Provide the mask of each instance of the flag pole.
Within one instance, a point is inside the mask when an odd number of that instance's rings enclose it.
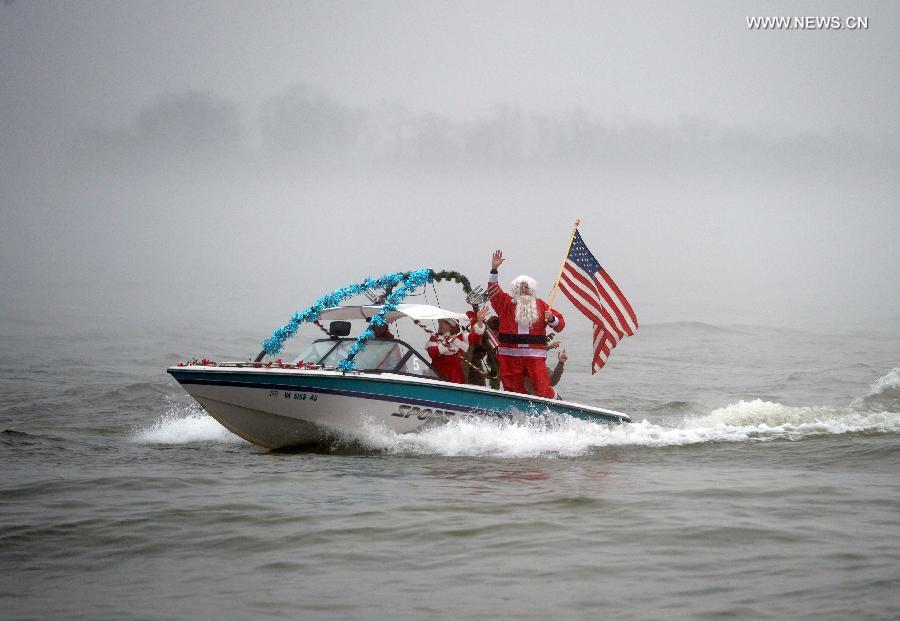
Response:
[[[548,309],[552,309],[560,280],[567,260],[569,252],[579,225],[580,225],[580,219],[576,219],[564,256],[557,278],[549,298]]]

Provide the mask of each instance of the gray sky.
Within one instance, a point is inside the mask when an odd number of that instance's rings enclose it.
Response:
[[[647,321],[688,320],[803,324],[813,320],[848,326],[861,316],[874,320],[900,317],[898,162],[900,151],[900,46],[896,45],[900,12],[898,3],[682,3],[374,2],[18,2],[0,4],[0,281],[38,289],[42,283],[82,283],[106,287],[112,300],[123,283],[237,288],[271,284],[297,287],[296,304],[278,309],[286,317],[305,302],[300,292],[329,290],[361,276],[417,267],[455,268],[481,280],[493,247],[502,247],[510,258],[503,277],[529,272],[550,288],[573,220],[583,218],[582,235]],[[868,31],[752,31],[745,17],[759,15],[868,16]],[[4,312],[27,312],[29,300],[24,294]]]

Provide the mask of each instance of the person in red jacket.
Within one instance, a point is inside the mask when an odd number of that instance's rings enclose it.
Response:
[[[438,323],[438,333],[431,336],[426,347],[434,368],[445,380],[455,383],[465,383],[464,356],[470,345],[476,345],[480,343],[485,329],[484,318],[489,309],[485,308],[480,310],[476,316],[471,319],[470,329],[468,333],[462,333],[459,324],[455,319],[441,319]]]
[[[524,377],[529,377],[536,396],[556,398],[555,390],[551,387],[546,366],[548,327],[559,333],[565,326],[564,318],[557,310],[551,310],[545,301],[536,297],[536,281],[528,276],[519,276],[512,281],[511,295],[502,290],[498,283],[498,268],[504,260],[501,250],[493,252],[488,288],[491,304],[500,319],[499,346],[497,350],[500,376],[504,390],[525,393]]]

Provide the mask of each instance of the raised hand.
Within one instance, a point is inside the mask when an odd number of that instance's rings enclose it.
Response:
[[[568,357],[565,349],[564,349],[558,353],[558,358],[559,362],[564,363],[566,362]]]
[[[502,251],[498,249],[493,253],[492,258],[492,269],[497,269],[502,264],[504,260]]]
[[[476,315],[476,323],[483,324],[485,319],[491,310],[486,306],[480,309],[479,309]]]

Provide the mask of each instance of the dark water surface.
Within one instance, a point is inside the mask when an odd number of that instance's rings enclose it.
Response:
[[[571,362],[560,388],[567,398],[629,412],[636,423],[615,428],[572,420],[502,422],[469,420],[402,437],[370,425],[354,441],[305,452],[271,453],[234,437],[198,409],[163,369],[191,355],[238,358],[254,355],[265,332],[224,330],[193,314],[140,317],[29,316],[8,312],[0,318],[0,465],[0,606],[6,619],[233,618],[399,619],[441,618],[808,619],[897,619],[900,612],[900,332],[897,326],[823,332],[693,323],[647,325],[614,353],[609,368],[592,378],[587,369],[587,332],[564,334]]]

